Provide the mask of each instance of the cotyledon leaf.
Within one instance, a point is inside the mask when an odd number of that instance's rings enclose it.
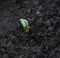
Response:
[[[20,19],[19,21],[21,25],[22,25],[26,32],[29,32],[29,27],[30,29],[28,21],[25,19]]]

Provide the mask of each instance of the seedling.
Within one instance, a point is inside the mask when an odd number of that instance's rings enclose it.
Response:
[[[23,29],[26,31],[24,32],[29,32],[29,28],[30,29],[28,21],[25,19],[20,19],[19,22],[23,27]]]

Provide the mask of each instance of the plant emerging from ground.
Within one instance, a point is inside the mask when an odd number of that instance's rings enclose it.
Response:
[[[30,29],[28,21],[25,19],[20,19],[19,22],[23,27],[23,29],[26,31],[24,32],[29,32],[29,28]]]

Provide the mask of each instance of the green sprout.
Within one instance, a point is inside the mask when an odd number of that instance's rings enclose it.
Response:
[[[21,25],[22,25],[24,30],[26,31],[24,32],[29,32],[29,28],[30,29],[28,21],[25,19],[20,19],[19,21]]]

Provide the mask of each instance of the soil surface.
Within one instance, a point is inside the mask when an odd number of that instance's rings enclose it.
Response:
[[[60,0],[0,0],[0,58],[60,58]],[[19,23],[19,20],[20,18],[24,18],[29,21],[30,28],[30,32],[28,33],[25,32],[22,27]]]

